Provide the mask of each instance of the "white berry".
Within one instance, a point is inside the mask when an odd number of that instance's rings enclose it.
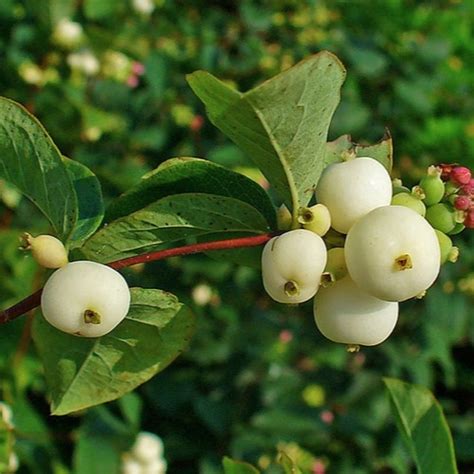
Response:
[[[140,432],[137,436],[136,440],[132,448],[131,453],[135,458],[143,464],[151,463],[162,457],[163,453],[163,443],[160,437],[152,433],[148,432]]]
[[[143,468],[141,463],[137,460],[127,455],[123,458],[121,465],[121,474],[142,474],[142,472]]]
[[[403,301],[421,294],[435,281],[440,269],[440,250],[435,231],[425,219],[413,210],[403,206],[386,206],[374,210],[362,218],[352,227],[347,236],[345,246],[345,255],[348,272],[357,285],[375,297],[388,301]]]
[[[310,231],[303,229],[296,229],[273,238],[265,245],[262,255],[262,276],[265,289],[274,300],[283,303],[300,303],[308,300],[315,295],[319,287],[322,273],[326,264],[327,254],[325,244],[321,237]]]
[[[392,196],[392,182],[389,174],[383,165],[374,159],[366,157],[360,157],[345,162],[332,164],[325,169],[316,188],[317,201],[328,208],[331,216],[332,226],[336,231],[346,234],[355,222],[373,209],[390,204]]]
[[[325,337],[335,342],[353,345],[373,346],[382,342],[392,333],[398,318],[398,303],[394,302],[383,301],[368,294],[359,288],[350,277],[346,276],[329,287],[321,289],[315,299],[314,306],[314,314],[317,327]]]
[[[57,329],[72,334],[87,337],[99,337],[105,335],[117,326],[125,317],[128,312],[130,304],[130,293],[127,283],[120,273],[105,265],[89,261],[78,261],[70,263],[54,272],[49,279],[44,287],[41,299],[41,309],[46,320]]]

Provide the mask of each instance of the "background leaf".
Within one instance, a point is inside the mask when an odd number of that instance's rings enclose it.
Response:
[[[192,89],[205,105],[207,113],[212,123],[242,148],[261,170],[280,195],[289,208],[295,209],[308,203],[324,166],[325,145],[330,121],[340,98],[340,89],[345,77],[344,67],[335,56],[327,52],[322,52],[302,61],[295,66],[265,82],[259,86],[243,94],[229,87],[207,72],[198,71],[188,76],[188,81]]]
[[[218,233],[243,232],[248,234],[256,234],[268,231],[268,225],[264,217],[253,207],[237,199],[206,194],[190,193],[173,195],[162,199],[130,215],[114,221],[102,229],[87,241],[81,249],[82,253],[90,259],[106,263],[129,256],[154,250],[164,243],[182,240],[186,238]]]
[[[46,378],[50,389],[52,414],[62,415],[106,402],[118,398],[149,379],[172,362],[187,346],[194,328],[194,319],[190,311],[171,294],[158,290],[135,288],[131,290],[132,301],[129,313],[123,322],[110,333],[100,338],[79,338],[59,331],[50,325],[41,316],[35,317],[34,330],[34,339],[44,365]]]
[[[113,220],[138,210],[162,198],[173,194],[188,193],[205,193],[236,198],[258,209],[267,220],[272,228],[276,228],[276,217],[274,208],[266,192],[256,183],[247,177],[206,160],[195,158],[182,157],[170,159],[163,163],[155,170],[145,176],[137,185],[115,200],[107,210],[107,221]]]
[[[405,440],[418,469],[418,474],[454,474],[458,472],[456,465],[453,443],[449,428],[440,405],[428,389],[403,382],[397,379],[385,378],[384,381],[390,400],[393,414],[396,419],[399,430]]]
[[[249,464],[244,462],[234,460],[224,456],[223,462],[224,474],[257,474],[260,472],[256,468]]]
[[[77,246],[95,232],[100,225],[104,215],[104,205],[100,183],[92,171],[84,165],[76,161],[63,157],[65,163],[73,184],[76,193],[78,206],[78,217],[71,239],[73,246]]]
[[[57,235],[64,240],[69,236],[75,224],[77,216],[77,203],[73,185],[62,159],[62,156],[50,137],[39,122],[24,108],[19,104],[4,98],[0,98],[0,176],[14,185],[38,207],[50,221]]]

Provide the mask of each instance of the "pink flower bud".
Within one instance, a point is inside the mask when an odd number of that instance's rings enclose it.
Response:
[[[144,74],[145,70],[145,66],[141,63],[137,61],[134,61],[132,64],[132,71],[134,75],[140,76]]]
[[[474,227],[474,207],[472,207],[467,211],[466,216],[464,221],[464,225],[467,227],[465,228],[473,229]]]
[[[469,183],[471,179],[471,171],[467,168],[462,166],[458,166],[454,168],[453,168],[450,175],[450,179],[456,184],[461,185],[465,185]]]
[[[454,207],[459,210],[468,210],[471,204],[471,201],[470,197],[462,195],[463,196],[457,196],[455,199],[454,203]]]
[[[325,410],[321,412],[320,417],[323,422],[328,425],[332,423],[334,419],[334,413],[328,410]]]
[[[202,127],[204,123],[204,118],[200,115],[195,115],[192,120],[190,124],[190,129],[194,132],[198,132]]]
[[[139,82],[139,80],[137,76],[135,75],[130,75],[127,79],[126,84],[131,88],[135,88],[138,86]]]
[[[474,178],[471,178],[469,182],[461,187],[461,190],[463,194],[471,196],[474,195]]]
[[[441,177],[443,181],[445,181],[449,180],[451,173],[453,169],[456,165],[454,164],[447,164],[443,163],[436,166],[441,170]]]
[[[280,332],[279,339],[280,341],[285,344],[290,342],[293,338],[293,334],[291,331],[287,330],[283,330]]]
[[[325,474],[326,472],[325,464],[321,461],[320,460],[316,460],[313,465],[312,468],[312,474]]]

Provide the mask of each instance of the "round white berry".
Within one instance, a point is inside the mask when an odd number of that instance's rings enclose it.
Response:
[[[336,231],[346,234],[354,223],[360,218],[375,208],[390,204],[392,196],[392,182],[389,174],[383,165],[374,159],[366,157],[362,157],[343,162],[329,165],[323,172],[316,188],[317,201],[328,208],[331,216],[331,225]]]
[[[314,314],[317,327],[325,337],[335,342],[353,345],[373,346],[382,342],[392,333],[398,318],[398,303],[394,302],[383,301],[368,294],[359,288],[350,277],[346,276],[329,287],[321,289],[314,301]]]
[[[435,281],[440,269],[440,250],[435,231],[423,217],[409,208],[400,206],[386,206],[374,210],[362,218],[352,227],[347,236],[345,246],[345,255],[348,272],[357,285],[375,297],[389,301],[403,301],[421,294]]]
[[[325,244],[321,237],[310,231],[303,229],[296,229],[273,238],[265,245],[262,255],[262,276],[265,289],[274,300],[283,303],[299,303],[309,300],[317,292],[320,282],[322,273],[326,264],[327,254]]]
[[[163,453],[163,443],[160,437],[152,433],[148,432],[140,432],[137,436],[136,440],[132,448],[131,453],[137,460],[144,464],[151,463],[162,457]]]
[[[124,318],[129,310],[130,302],[130,293],[127,283],[120,273],[105,265],[89,261],[78,261],[70,263],[54,272],[49,279],[44,287],[41,299],[41,309],[46,320],[57,329],[71,334],[88,337],[99,337],[106,334],[116,327]]]

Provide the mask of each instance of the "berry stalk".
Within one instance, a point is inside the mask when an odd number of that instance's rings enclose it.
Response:
[[[208,242],[187,245],[179,247],[152,252],[122,259],[107,264],[112,268],[119,269],[136,264],[162,260],[170,257],[187,255],[215,250],[223,250],[239,248],[252,247],[262,245],[269,241],[274,236],[268,233],[261,235]],[[41,296],[43,289],[39,289],[34,293],[12,306],[0,312],[0,325],[9,322],[24,314],[40,305]]]

